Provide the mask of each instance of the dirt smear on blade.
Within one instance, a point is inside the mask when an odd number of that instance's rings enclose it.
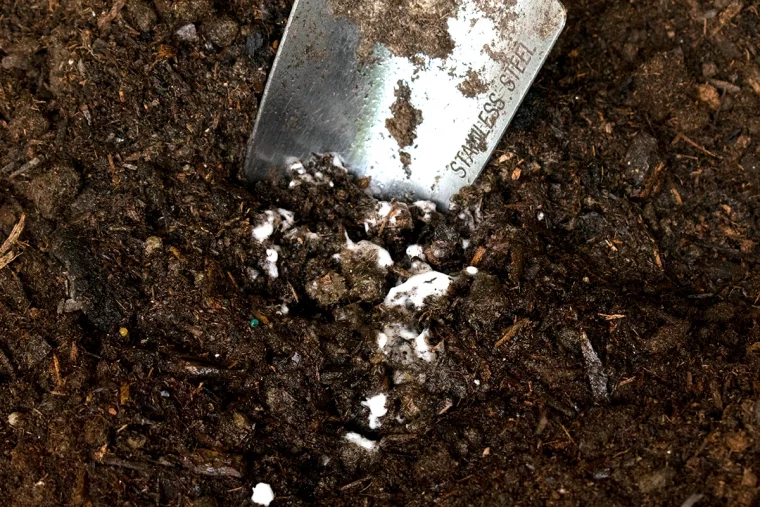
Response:
[[[393,55],[411,58],[417,55],[423,55],[433,58],[446,58],[454,48],[454,43],[448,31],[448,19],[456,16],[460,0],[398,0],[357,2],[349,0],[328,0],[331,9],[336,17],[342,17],[357,25],[360,31],[361,40],[358,52],[361,59],[369,60],[376,44],[383,44]]]
[[[421,111],[413,106],[411,100],[411,90],[408,84],[403,81],[398,81],[395,93],[396,99],[390,108],[392,116],[386,120],[386,127],[391,136],[397,141],[400,148],[404,148],[412,145],[417,136],[416,130],[423,120],[423,116]]]

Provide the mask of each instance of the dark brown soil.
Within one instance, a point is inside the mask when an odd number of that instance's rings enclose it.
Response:
[[[392,115],[386,121],[386,128],[392,137],[397,141],[400,148],[404,148],[413,144],[417,136],[416,131],[418,125],[423,121],[422,111],[414,107],[411,101],[411,91],[409,85],[403,81],[398,81],[395,93],[396,100],[392,105],[390,109]]]
[[[760,12],[751,2],[569,1],[567,29],[477,186],[461,191],[453,211],[443,216],[399,203],[379,207],[348,174],[324,160],[306,167],[296,180],[247,185],[241,176],[245,146],[290,5],[287,1],[139,0],[29,3],[2,0],[0,10],[0,249],[0,323],[0,498],[3,505],[251,505],[251,489],[259,482],[272,484],[276,505],[758,505],[760,464],[760,207]],[[448,293],[418,310],[392,310],[381,304],[386,293],[420,266],[404,253],[416,243],[433,269],[456,277]],[[377,331],[401,318],[428,331],[432,362],[378,352]],[[363,400],[385,392],[388,413],[371,429]],[[345,237],[385,247],[396,264],[380,270],[378,249],[348,250]],[[271,236],[260,242],[251,237],[269,211],[278,217]],[[371,452],[345,440],[349,431],[375,442]],[[294,212],[294,225],[286,230],[278,207]],[[378,209],[390,211],[365,228],[365,218]],[[24,216],[23,233],[2,247]],[[476,264],[477,275],[461,272]]]

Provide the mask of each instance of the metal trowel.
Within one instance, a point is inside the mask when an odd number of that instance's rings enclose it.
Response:
[[[565,24],[565,10],[557,0],[296,0],[263,96],[247,152],[246,175],[255,181],[317,153],[336,153],[353,175],[370,178],[370,187],[378,196],[432,200],[447,210],[450,197],[462,187],[472,184],[487,162]]]

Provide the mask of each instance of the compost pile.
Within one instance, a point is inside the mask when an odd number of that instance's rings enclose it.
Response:
[[[289,1],[136,0],[24,3],[5,0],[0,17],[0,496],[8,505],[251,505],[252,490],[259,482],[272,486],[275,506],[320,503],[331,505],[756,505],[760,470],[760,210],[760,14],[752,2],[568,2],[568,27],[478,184],[459,193],[449,212],[427,204],[377,201],[331,155],[295,165],[280,179],[248,186],[240,172],[261,93],[290,9]]]

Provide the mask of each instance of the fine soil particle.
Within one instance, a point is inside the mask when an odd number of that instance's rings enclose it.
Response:
[[[568,1],[568,26],[477,184],[462,190],[444,215],[425,203],[377,202],[332,157],[313,160],[287,178],[250,185],[240,175],[260,96],[290,9],[289,0],[86,1],[86,8],[70,2],[2,2],[0,20],[0,330],[0,505],[110,505],[245,506],[258,483],[271,484],[276,505],[757,505],[760,498],[760,207],[760,21],[751,1],[661,2]],[[416,306],[414,292],[395,307],[384,301],[419,276],[421,294],[442,279],[448,288]],[[404,17],[393,13],[384,24],[405,27]],[[428,26],[441,28],[441,2]],[[421,47],[413,29],[406,45],[401,47]]]
[[[406,82],[399,80],[395,92],[396,101],[390,107],[392,116],[386,120],[386,128],[392,137],[397,141],[400,148],[404,148],[413,144],[417,135],[416,130],[418,125],[422,124],[423,118],[422,111],[414,107],[411,102],[411,90],[409,86]]]
[[[514,24],[519,18],[512,8],[518,4],[518,0],[503,0],[495,2],[491,0],[468,0],[475,4],[485,17],[491,20],[497,28],[500,34],[507,38],[514,33]]]
[[[420,55],[436,58],[446,58],[454,48],[454,43],[448,31],[448,19],[455,16],[461,0],[396,0],[357,2],[353,0],[329,0],[330,7],[335,16],[345,18],[359,27],[361,40],[358,55],[361,60],[371,60],[374,47],[378,43],[383,44],[393,55],[410,58]]]
[[[482,80],[478,72],[477,72],[472,69],[468,69],[466,78],[458,86],[459,91],[466,97],[472,98],[488,91],[488,84]]]

